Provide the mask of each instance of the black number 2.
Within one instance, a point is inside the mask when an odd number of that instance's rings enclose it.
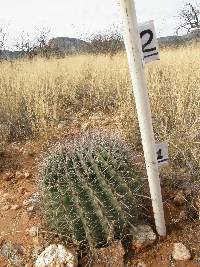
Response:
[[[147,42],[142,45],[142,49],[143,53],[146,53],[156,51],[156,47],[148,48],[149,47],[146,47],[150,45],[152,41],[154,36],[153,37],[153,32],[149,29],[145,30],[144,30],[140,33],[140,37],[142,40],[143,36],[148,35],[148,39]],[[144,56],[147,57],[152,55],[146,55],[148,56]],[[153,55],[157,54],[156,52],[155,54],[151,54]]]

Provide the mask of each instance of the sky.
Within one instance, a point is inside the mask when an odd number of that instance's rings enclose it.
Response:
[[[8,34],[7,39],[7,47],[12,47],[17,41],[22,32],[23,31],[29,34],[32,39],[36,34],[37,36],[38,29],[46,28],[51,30],[50,36],[54,37],[61,36],[84,38],[96,32],[102,32],[113,27],[113,25],[121,27],[122,22],[118,0],[0,0],[0,27],[3,27]],[[178,22],[176,17],[179,11],[183,6],[186,0],[150,0],[135,0],[138,20],[139,22],[143,22],[154,19],[157,33],[158,36],[173,35]],[[190,0],[192,3],[200,1],[200,0]]]

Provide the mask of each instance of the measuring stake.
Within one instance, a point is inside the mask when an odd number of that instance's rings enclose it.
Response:
[[[143,66],[143,62],[141,56],[142,51],[140,38],[138,28],[135,5],[134,0],[120,0],[124,24],[124,39],[128,58],[130,71],[133,85],[133,89],[135,98],[138,117],[142,141],[145,159],[148,178],[151,196],[152,204],[154,215],[155,223],[157,231],[160,236],[166,236],[166,230],[163,207],[160,183],[158,170],[157,159],[155,149],[155,143],[151,115],[149,100],[145,78]]]

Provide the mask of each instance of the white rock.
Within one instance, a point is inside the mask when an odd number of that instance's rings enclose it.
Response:
[[[57,127],[60,131],[61,130],[67,126],[67,121],[60,121]]]
[[[147,267],[147,265],[143,262],[139,262],[137,265],[137,267]]]
[[[32,194],[29,198],[24,200],[23,202],[23,206],[27,206],[31,205],[34,206],[38,205],[40,201],[39,194],[40,193],[35,192],[37,193]]]
[[[133,249],[139,249],[139,250],[144,248],[152,244],[156,241],[156,235],[153,231],[150,226],[146,225],[140,225],[136,227],[132,230],[133,238]]]
[[[9,205],[5,205],[1,207],[1,210],[4,211],[8,211],[9,210],[11,206]]]
[[[28,212],[33,212],[35,209],[35,207],[33,206],[29,206],[27,209]]]
[[[77,267],[78,265],[78,261],[76,253],[71,250],[67,249],[62,245],[57,245],[53,244],[53,245],[48,246],[38,257],[36,261],[34,266],[37,267],[64,267],[62,266],[69,267]]]
[[[20,205],[16,204],[12,206],[11,209],[12,210],[16,210],[20,209]]]
[[[172,255],[173,259],[178,260],[180,260],[185,261],[190,259],[191,257],[190,251],[181,243],[174,243]]]

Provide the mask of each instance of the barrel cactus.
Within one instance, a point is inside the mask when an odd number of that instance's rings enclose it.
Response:
[[[119,239],[124,237],[128,232],[129,225],[135,225],[138,221],[138,216],[140,212],[141,198],[143,187],[143,182],[139,175],[130,152],[125,143],[116,138],[110,137],[104,134],[93,134],[83,138],[78,138],[66,144],[60,144],[56,146],[46,158],[41,168],[41,192],[44,212],[49,226],[68,241],[80,246],[84,246],[95,247],[105,245],[111,239]]]

